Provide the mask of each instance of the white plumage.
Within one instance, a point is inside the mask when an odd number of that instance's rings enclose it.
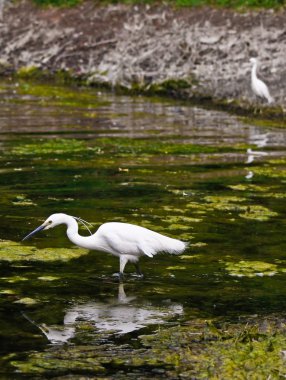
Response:
[[[141,274],[138,261],[141,256],[147,256],[151,258],[156,254],[160,252],[164,252],[172,254],[179,254],[183,252],[187,246],[187,243],[163,235],[143,227],[127,223],[113,222],[105,223],[99,227],[97,231],[92,235],[87,237],[79,235],[78,230],[78,225],[77,220],[87,223],[78,218],[61,213],[57,213],[52,215],[40,226],[26,236],[23,240],[25,240],[37,232],[42,230],[46,230],[54,227],[60,224],[65,224],[67,227],[67,235],[71,242],[81,247],[113,254],[120,258],[120,276],[123,277],[124,268],[128,261],[133,262],[136,266],[138,274]]]
[[[251,86],[252,90],[256,96],[260,97],[265,99],[270,103],[274,102],[274,100],[271,96],[268,89],[267,85],[261,80],[257,77],[257,60],[254,58],[250,58],[250,62],[252,63],[251,80]]]

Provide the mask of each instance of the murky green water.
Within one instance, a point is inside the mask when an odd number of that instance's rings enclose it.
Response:
[[[0,125],[1,173],[0,186],[1,222],[0,260],[0,328],[1,372],[12,377],[35,376],[87,376],[123,378],[144,378],[165,375],[165,366],[154,363],[146,367],[146,361],[128,363],[136,354],[144,356],[141,335],[152,335],[159,329],[188,324],[199,319],[220,317],[224,320],[235,320],[246,315],[284,314],[286,306],[286,240],[285,235],[286,133],[283,129],[263,128],[247,124],[235,116],[167,100],[124,97],[92,90],[35,85],[22,82],[0,84]],[[81,217],[93,223],[95,229],[104,221],[120,221],[138,224],[190,242],[190,248],[181,256],[160,255],[152,259],[141,259],[145,279],[135,278],[133,265],[127,265],[124,284],[120,286],[112,274],[118,271],[118,259],[99,252],[89,252],[74,247],[67,239],[63,226],[38,235],[23,244],[20,240],[53,212],[63,212]]]

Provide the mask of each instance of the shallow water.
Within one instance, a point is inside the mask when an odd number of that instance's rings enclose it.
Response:
[[[0,199],[1,205],[0,280],[1,284],[0,299],[1,373],[12,375],[69,375],[102,373],[117,377],[133,372],[107,359],[110,351],[120,348],[121,355],[141,349],[140,335],[153,333],[160,328],[185,324],[198,318],[221,318],[232,321],[244,315],[283,314],[286,306],[285,287],[286,265],[284,229],[286,172],[286,134],[285,129],[258,127],[226,113],[201,108],[182,102],[149,98],[120,96],[95,90],[52,86],[27,83],[2,82],[0,89],[0,138],[1,160]],[[170,236],[191,242],[189,248],[182,256],[161,255],[140,260],[145,279],[135,278],[133,265],[127,264],[124,284],[119,285],[113,274],[119,267],[118,259],[102,253],[77,249],[68,241],[63,226],[40,234],[22,244],[21,239],[54,212],[63,212],[81,217],[93,223],[93,231],[104,221],[120,221],[139,224]],[[75,369],[66,357],[61,369],[54,363],[49,369],[40,361],[59,347],[101,349],[99,362],[103,369],[91,369],[87,363]],[[140,367],[132,375],[149,377],[147,369]],[[83,228],[81,234],[89,234]]]

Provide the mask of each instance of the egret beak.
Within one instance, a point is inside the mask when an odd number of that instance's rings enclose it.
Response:
[[[27,239],[36,233],[44,229],[45,229],[46,225],[45,224],[38,227],[33,231],[23,238],[22,241],[26,240]]]

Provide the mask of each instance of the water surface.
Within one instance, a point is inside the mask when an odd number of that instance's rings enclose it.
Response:
[[[113,350],[141,350],[140,335],[153,333],[163,327],[184,325],[200,318],[220,318],[233,320],[245,315],[283,314],[285,309],[286,243],[284,236],[286,171],[285,164],[286,134],[283,129],[250,125],[238,117],[181,102],[150,98],[120,96],[96,90],[23,83],[2,82],[0,96],[0,138],[1,160],[0,199],[1,206],[0,279],[1,283],[0,298],[1,371],[6,374],[53,375],[94,374],[101,370],[69,365],[47,368],[36,364],[45,353],[65,347],[94,349],[100,347],[101,363],[109,376],[123,376],[126,369],[111,364],[104,355]],[[21,238],[55,212],[62,212],[81,217],[93,223],[93,231],[104,221],[120,221],[134,223],[189,242],[190,246],[182,256],[159,255],[151,259],[147,257],[141,260],[145,279],[136,278],[132,264],[127,264],[124,285],[111,275],[119,269],[118,259],[102,253],[76,249],[66,238],[64,226],[42,233],[22,244]],[[147,378],[153,374],[142,368],[136,373]],[[81,234],[89,234],[82,228]]]

